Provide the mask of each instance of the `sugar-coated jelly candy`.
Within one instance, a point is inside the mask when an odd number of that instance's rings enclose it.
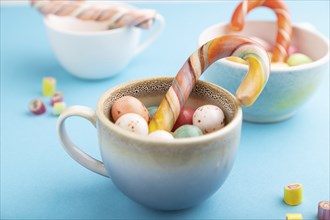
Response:
[[[197,127],[193,125],[184,125],[180,127],[174,132],[174,138],[185,138],[201,136],[203,135],[203,132]]]
[[[284,187],[284,202],[289,205],[293,206],[298,205],[302,202],[303,198],[303,188],[302,184],[298,183],[291,183],[293,184],[289,184]]]
[[[42,81],[42,92],[43,96],[52,96],[56,90],[56,79],[52,77],[44,77]]]
[[[59,115],[65,110],[66,106],[65,102],[56,102],[55,104],[54,102],[53,113],[55,115]]]
[[[330,201],[322,201],[318,203],[318,219],[321,220],[330,220]]]
[[[33,114],[38,115],[42,114],[46,112],[46,108],[44,104],[41,99],[35,99],[31,101],[29,105],[29,109]]]
[[[60,92],[55,92],[51,97],[51,106],[55,106],[53,105],[57,102],[62,102],[63,100],[63,94]]]
[[[290,214],[292,213],[288,214],[286,214],[286,220],[303,220],[302,214],[294,213]]]

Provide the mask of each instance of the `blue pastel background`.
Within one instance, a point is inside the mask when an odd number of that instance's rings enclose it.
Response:
[[[27,106],[31,99],[41,96],[41,79],[45,76],[57,77],[58,89],[64,93],[68,105],[83,105],[95,107],[98,98],[103,92],[117,84],[130,80],[156,76],[174,76],[186,59],[197,47],[197,38],[203,29],[216,23],[229,21],[232,13],[239,1],[199,2],[133,2],[129,2],[138,7],[154,8],[166,18],[166,29],[155,43],[129,64],[119,75],[104,81],[85,81],[72,77],[59,65],[51,49],[40,14],[28,6],[1,6],[1,219],[154,219],[158,218],[187,219],[285,219],[285,213],[302,213],[305,219],[316,219],[318,201],[330,199],[329,180],[329,74],[325,79],[318,91],[298,112],[294,117],[284,122],[272,124],[254,124],[244,122],[240,147],[234,168],[226,181],[216,194],[199,206],[187,210],[171,212],[159,212],[142,207],[129,199],[116,189],[111,180],[93,173],[80,166],[67,155],[60,144],[55,129],[56,117],[52,116],[48,99],[43,99],[47,104],[48,110],[46,114],[39,116],[30,115]],[[329,1],[287,1],[294,23],[308,22],[329,39]],[[95,130],[88,122],[77,118],[71,118],[67,124],[69,133],[78,146],[95,157],[100,158]],[[293,207],[285,205],[282,200],[284,185],[297,181],[304,185],[304,200],[301,205]],[[250,13],[248,19],[262,19],[266,17],[275,21],[275,16],[270,10],[259,8]]]

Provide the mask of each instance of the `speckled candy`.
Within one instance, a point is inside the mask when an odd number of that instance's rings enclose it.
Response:
[[[174,138],[185,138],[201,136],[203,135],[203,132],[197,127],[193,125],[184,125],[180,127],[174,132]]]
[[[296,66],[306,64],[313,62],[311,58],[304,54],[300,53],[295,53],[291,55],[290,55],[286,62],[289,66]]]
[[[146,122],[149,122],[150,116],[149,118],[149,113],[147,109],[141,101],[134,97],[130,96],[125,96],[115,101],[111,109],[111,116],[115,123],[122,115],[129,113],[135,113],[143,117]]]
[[[126,130],[140,135],[147,136],[148,134],[148,125],[144,118],[138,114],[134,113],[127,113],[118,118],[115,124],[120,127]]]
[[[293,206],[298,205],[302,202],[303,198],[303,188],[302,184],[298,183],[291,183],[293,184],[286,185],[284,188],[284,202],[289,205]]]
[[[196,109],[196,110],[193,116],[193,125],[194,125],[198,127],[202,130],[204,134],[210,133],[220,129],[225,126],[225,117],[223,112],[218,106],[212,105],[204,105]]]
[[[149,134],[149,138],[150,137],[154,139],[161,140],[173,140],[174,138],[172,134],[166,131],[162,130],[159,130],[155,131]]]

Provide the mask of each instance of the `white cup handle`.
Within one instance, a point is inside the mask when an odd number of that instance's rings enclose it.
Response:
[[[96,128],[96,115],[94,110],[84,106],[73,106],[66,109],[59,117],[57,123],[57,131],[61,142],[64,148],[71,157],[80,164],[86,168],[92,171],[104,176],[109,177],[105,169],[103,162],[100,161],[90,156],[81,150],[72,142],[67,133],[65,127],[65,120],[70,117],[74,116],[78,116],[86,119],[92,123]]]
[[[155,18],[158,22],[159,23],[157,29],[141,43],[134,52],[134,56],[138,55],[139,54],[149,46],[154,40],[158,38],[160,34],[163,30],[165,25],[165,21],[163,17],[159,14],[157,14]]]

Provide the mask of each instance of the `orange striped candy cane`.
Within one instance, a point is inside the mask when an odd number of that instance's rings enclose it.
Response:
[[[286,60],[291,40],[292,36],[292,27],[290,14],[288,8],[282,0],[243,0],[237,7],[234,12],[232,16],[231,23],[232,30],[236,31],[240,31],[243,29],[246,15],[252,10],[257,7],[262,6],[270,8],[276,13],[277,19],[277,25],[278,27],[276,41],[273,51],[272,62],[283,62]]]
[[[231,56],[237,56],[248,62],[249,68],[248,72],[239,87],[236,93],[236,96],[241,105],[248,106],[252,105],[260,94],[267,82],[269,77],[270,61],[266,51],[252,40],[241,36],[234,36],[226,35],[214,39],[204,44],[189,57],[177,74],[156,112],[149,124],[149,131],[150,133],[157,130],[162,130],[171,131],[186,101],[190,95],[198,79],[209,66],[219,59]]]

